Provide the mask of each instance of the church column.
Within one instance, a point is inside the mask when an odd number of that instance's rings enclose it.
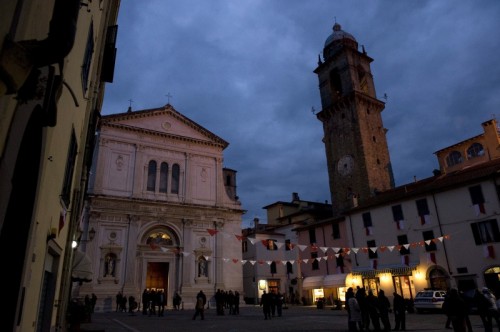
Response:
[[[192,261],[196,258],[193,258],[193,255],[183,255],[182,259],[181,284],[182,287],[191,287],[191,282],[193,279],[194,274]],[[193,249],[191,245],[192,241],[192,219],[182,219],[183,227],[183,237],[181,245],[183,247],[183,251],[187,253],[193,253]]]
[[[191,162],[192,154],[186,153],[185,154],[185,160],[183,173],[181,170],[182,176],[180,176],[179,181],[183,181],[179,184],[182,185],[183,191],[182,193],[184,197],[184,202],[189,203],[191,202],[192,194],[192,189],[191,191],[192,184],[192,180],[190,176],[190,172],[189,170],[191,166]]]
[[[138,286],[135,282],[136,263],[137,239],[138,230],[139,222],[139,217],[134,215],[128,215],[127,237],[124,250],[125,258],[124,256],[125,261],[124,264],[125,268],[124,275],[124,283],[122,289],[124,294],[134,294],[139,292],[140,290]]]
[[[223,204],[223,200],[222,196],[225,192],[224,179],[223,175],[222,158],[216,156],[215,161],[215,177],[216,175],[215,183],[216,189],[216,206],[219,206]]]
[[[214,289],[225,289],[223,276],[224,276],[223,270],[222,257],[224,250],[224,244],[220,241],[223,241],[223,237],[217,233],[215,236],[215,242],[214,249],[215,247],[214,264],[214,272],[215,284]],[[217,231],[222,231],[224,226],[224,220],[220,219],[214,222],[214,226]]]

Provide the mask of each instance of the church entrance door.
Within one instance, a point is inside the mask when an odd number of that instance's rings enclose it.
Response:
[[[164,290],[166,294],[168,288],[168,281],[169,263],[155,262],[147,262],[146,289]]]

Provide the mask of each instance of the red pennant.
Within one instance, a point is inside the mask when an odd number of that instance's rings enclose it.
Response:
[[[234,258],[231,260],[235,263],[239,262],[237,261],[239,260]]]
[[[243,237],[244,236],[238,235],[235,234],[235,237],[240,241],[242,241]]]
[[[208,233],[212,236],[213,236],[218,233],[218,230],[214,229],[207,229]]]
[[[385,246],[380,246],[379,249],[382,253],[383,252],[388,248]]]
[[[267,248],[268,246],[268,240],[261,240],[261,242],[264,246],[265,247]]]

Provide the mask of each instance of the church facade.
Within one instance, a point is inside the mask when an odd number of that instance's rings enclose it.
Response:
[[[193,308],[196,295],[202,289],[209,300],[218,289],[242,292],[241,240],[233,234],[241,234],[241,221],[244,211],[236,193],[236,171],[223,167],[223,152],[229,143],[183,115],[169,104],[160,108],[137,111],[103,116],[99,128],[99,142],[95,152],[93,170],[90,180],[87,205],[82,222],[83,233],[80,245],[92,262],[93,280],[80,286],[77,291],[80,297],[94,292],[98,298],[96,311],[115,310],[115,297],[120,291],[125,297],[133,296],[139,304],[142,292],[146,289],[165,291],[167,308],[173,307],[172,298],[176,290],[182,297],[184,308]]]

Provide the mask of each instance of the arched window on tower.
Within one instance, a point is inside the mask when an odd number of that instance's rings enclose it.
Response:
[[[338,71],[338,69],[333,69],[330,73],[330,86],[332,93],[333,97],[340,97],[343,93],[342,84],[340,75]]]
[[[470,159],[484,155],[484,151],[483,146],[479,143],[475,142],[477,143],[473,143],[467,150],[467,158]]]
[[[450,167],[459,164],[463,162],[463,158],[461,153],[460,152],[455,150],[455,151],[450,152],[450,153],[446,158],[446,162],[448,167]]]
[[[171,193],[176,194],[180,193],[179,192],[179,185],[180,171],[180,167],[178,164],[174,164],[172,167],[172,182]]]
[[[167,193],[168,179],[168,163],[164,162],[162,162],[160,168],[160,177],[159,192],[162,193]]]
[[[148,169],[147,187],[147,191],[155,191],[156,177],[156,173],[157,165],[156,161],[152,160],[149,162]]]

